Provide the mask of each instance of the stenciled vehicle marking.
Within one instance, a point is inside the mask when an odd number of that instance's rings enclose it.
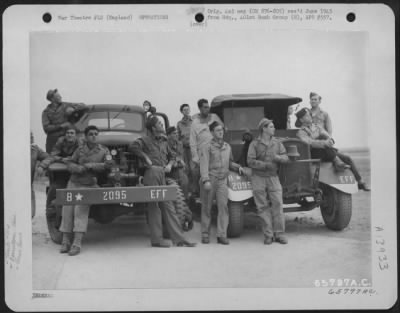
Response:
[[[246,180],[247,179],[243,176],[237,175],[235,176],[231,174],[228,176],[229,187],[234,191],[248,190],[252,190],[252,186],[250,181]]]
[[[355,179],[354,176],[348,175],[340,175],[339,178],[340,183],[345,184],[351,184],[355,183]]]
[[[133,202],[149,202],[168,201],[176,199],[176,187],[170,186],[159,188],[148,186],[146,187],[140,187],[98,188],[100,189],[95,188],[77,189],[73,190],[59,189],[57,191],[57,203],[70,205],[77,204],[91,204],[110,203]]]

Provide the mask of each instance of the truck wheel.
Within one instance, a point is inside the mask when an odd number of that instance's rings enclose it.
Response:
[[[62,233],[58,230],[61,224],[62,212],[62,205],[55,205],[56,193],[56,189],[59,187],[54,186],[50,186],[47,194],[46,207],[46,217],[48,229],[52,241],[58,244],[61,244],[62,238]]]
[[[326,185],[320,185],[323,192],[321,205],[320,206],[322,216],[325,223],[328,228],[334,230],[341,230],[348,226],[351,218],[352,212],[352,199],[351,194],[347,194],[331,187]]]
[[[228,203],[229,215],[229,223],[228,227],[227,232],[228,237],[238,237],[242,234],[244,222],[244,212],[243,203],[241,202],[235,202],[229,201]]]
[[[175,207],[176,212],[183,230],[186,231],[190,231],[193,227],[193,220],[192,213],[187,204],[182,190],[178,184],[174,179],[170,178],[166,178],[167,185],[175,185],[177,188],[177,197],[175,201],[173,202]]]

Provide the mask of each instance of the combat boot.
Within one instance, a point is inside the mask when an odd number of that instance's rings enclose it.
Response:
[[[71,256],[74,256],[80,253],[81,247],[81,243],[83,236],[84,233],[82,232],[75,232],[74,235],[74,240],[72,245],[70,249],[68,254]]]
[[[63,232],[62,235],[62,241],[60,251],[60,253],[65,253],[69,252],[69,251],[71,247],[71,241],[72,233],[68,232]]]

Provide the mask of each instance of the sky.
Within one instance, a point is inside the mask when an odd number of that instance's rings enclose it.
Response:
[[[190,104],[192,113],[198,113],[197,100],[201,98],[211,99],[219,95],[236,93],[279,93],[303,98],[300,107],[309,106],[309,92],[314,91],[322,96],[321,108],[330,114],[333,124],[333,134],[338,148],[368,148],[367,130],[366,89],[367,72],[366,55],[367,35],[362,32],[251,30],[253,31],[233,30],[232,31],[188,32],[183,31],[169,32],[67,32],[37,32],[30,35],[31,128],[35,136],[35,141],[41,148],[45,147],[45,136],[41,123],[41,114],[47,105],[46,94],[49,89],[57,88],[65,101],[92,104],[129,104],[142,105],[144,100],[149,100],[161,112],[167,113],[171,123],[175,124],[181,117],[179,106],[183,103]]]

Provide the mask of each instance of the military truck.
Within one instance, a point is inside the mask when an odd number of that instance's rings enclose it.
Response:
[[[231,145],[234,159],[239,160],[243,145],[242,136],[245,128],[250,130],[254,138],[259,135],[257,126],[262,117],[266,117],[273,120],[276,129],[275,136],[279,138],[287,150],[298,150],[298,158],[280,166],[279,176],[283,191],[284,212],[308,211],[320,207],[323,219],[327,227],[333,230],[342,230],[349,224],[352,212],[352,194],[358,191],[357,183],[351,171],[347,169],[342,172],[336,172],[332,164],[311,158],[310,146],[296,138],[297,129],[287,129],[287,119],[288,107],[301,102],[302,98],[278,94],[235,94],[217,96],[212,100],[210,112],[217,114],[226,126],[225,141]],[[248,211],[255,212],[255,205],[252,192],[252,187],[250,177],[252,169],[246,168],[247,176],[241,176],[233,172],[228,175],[229,204],[229,218],[228,237],[236,237],[242,234],[244,222],[244,213]]]
[[[128,145],[138,138],[146,134],[145,121],[149,114],[156,115],[163,123],[166,129],[169,125],[169,120],[165,114],[157,112],[154,106],[150,112],[145,112],[141,106],[129,105],[99,104],[101,105],[88,105],[82,110],[73,112],[70,117],[70,121],[74,123],[80,135],[88,125],[96,125],[100,130],[97,142],[107,147],[110,151],[113,165],[111,169],[97,175],[99,188],[73,189],[66,189],[70,174],[66,164],[57,162],[50,165],[48,170],[49,184],[47,188],[46,215],[48,229],[51,239],[57,243],[61,243],[62,235],[59,229],[62,217],[62,205],[90,204],[90,210],[89,217],[102,224],[109,223],[119,216],[125,214],[133,214],[140,215],[146,213],[147,202],[173,201],[184,231],[188,231],[192,226],[192,218],[181,189],[174,180],[167,178],[167,186],[143,186],[144,162],[140,159],[133,156],[127,151]]]

